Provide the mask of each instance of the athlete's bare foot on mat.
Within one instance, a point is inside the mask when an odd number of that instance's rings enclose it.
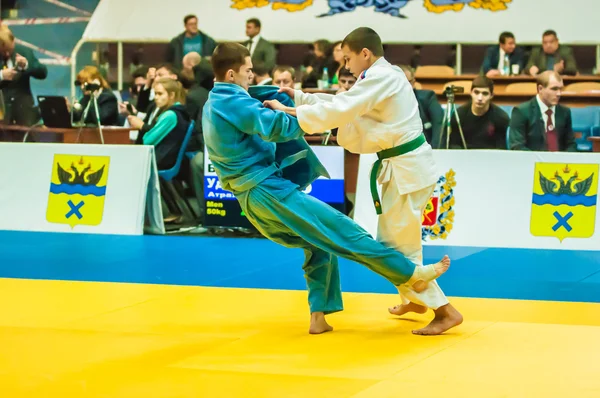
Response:
[[[410,312],[414,312],[419,314],[423,314],[427,312],[427,307],[411,302],[409,304],[403,305],[397,305],[393,307],[388,308],[389,313],[395,315],[400,316]]]
[[[431,280],[435,279],[442,275],[449,269],[450,263],[450,259],[446,254],[439,262],[432,265],[435,272],[435,277],[431,278]],[[423,291],[427,288],[428,281],[418,280],[412,286],[413,290],[419,293]],[[430,266],[425,266],[428,267]]]
[[[334,330],[333,327],[328,324],[325,319],[325,316],[323,312],[315,312],[311,314],[311,319],[310,323],[309,334],[320,334]]]
[[[413,330],[413,334],[422,335],[439,335],[456,326],[460,325],[463,321],[463,317],[450,303],[435,310],[435,317],[429,325],[421,329]]]

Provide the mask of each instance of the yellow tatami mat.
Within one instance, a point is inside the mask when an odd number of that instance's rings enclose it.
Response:
[[[153,285],[0,279],[0,398],[32,397],[59,398],[76,397],[144,398],[155,397],[334,397],[541,397],[600,397],[600,304],[471,299],[452,299],[465,318],[465,323],[445,336],[425,337],[411,335],[410,330],[426,325],[433,313],[396,319],[387,314],[387,306],[397,304],[397,296],[345,293],[345,311],[328,317],[335,332],[317,336],[308,335],[308,313],[305,292]]]

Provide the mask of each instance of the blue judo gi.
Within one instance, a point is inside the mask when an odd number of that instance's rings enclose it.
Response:
[[[293,107],[293,101],[285,94],[277,93],[278,86],[252,86],[248,92],[238,85],[216,82],[203,109],[203,133],[209,156],[224,189],[231,191],[236,197],[250,222],[267,238],[286,247],[301,248],[305,251],[304,271],[307,282],[309,304],[311,312],[331,313],[343,310],[337,255],[359,263],[384,277],[397,286],[406,283],[415,272],[415,265],[400,253],[379,243],[351,219],[319,200],[301,191],[320,176],[330,177],[303,137],[305,133],[301,129],[296,118],[264,107],[262,101],[274,98]]]

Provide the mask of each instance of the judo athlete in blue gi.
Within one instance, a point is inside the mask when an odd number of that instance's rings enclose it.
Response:
[[[428,283],[446,271],[451,263],[447,256],[438,263],[418,267],[399,252],[378,242],[352,220],[328,205],[302,192],[312,182],[321,175],[328,177],[327,172],[303,138],[304,133],[295,117],[264,107],[263,101],[287,96],[277,93],[278,87],[250,87],[253,76],[250,54],[245,47],[236,43],[223,43],[216,48],[211,59],[216,81],[203,110],[203,132],[209,156],[224,189],[234,193],[249,221],[267,238],[286,247],[301,248],[305,251],[304,271],[307,284],[311,319],[309,333],[316,334],[332,330],[324,315],[343,310],[337,256],[343,257],[364,265],[397,286],[407,286],[416,291],[423,291]]]

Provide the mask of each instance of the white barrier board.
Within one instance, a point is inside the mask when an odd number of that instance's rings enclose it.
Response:
[[[0,143],[0,229],[7,230],[103,234],[142,235],[144,230],[144,220],[147,206],[150,214],[149,227],[157,233],[164,233],[156,168],[153,147],[137,145],[96,145],[13,143]]]
[[[600,154],[590,153],[559,153],[518,151],[436,150],[434,156],[440,175],[436,190],[423,216],[422,238],[425,245],[518,248],[532,248],[600,251],[600,218],[597,213]],[[377,219],[369,189],[369,173],[377,155],[361,155],[358,175],[355,220],[375,237],[377,229]]]

